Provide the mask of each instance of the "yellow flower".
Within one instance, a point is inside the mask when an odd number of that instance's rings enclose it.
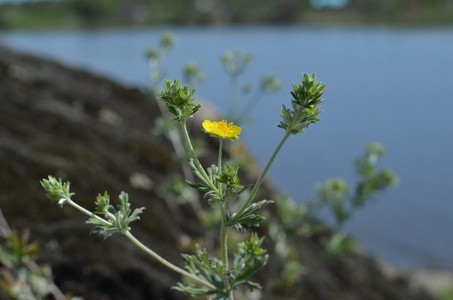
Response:
[[[202,125],[206,132],[208,132],[212,135],[210,136],[226,138],[233,141],[237,140],[239,138],[238,136],[241,132],[241,128],[230,123],[229,124],[224,120],[223,120],[219,122],[212,122],[208,120],[205,120],[202,124]]]

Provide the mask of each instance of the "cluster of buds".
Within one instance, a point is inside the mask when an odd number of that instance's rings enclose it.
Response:
[[[321,99],[321,98],[325,90],[325,85],[322,85],[321,82],[316,82],[316,74],[310,75],[305,73],[302,77],[302,83],[297,86],[297,85],[293,83],[293,90],[291,94],[293,98],[291,101],[292,109],[288,109],[283,105],[282,111],[281,115],[283,119],[278,126],[290,133],[295,134],[302,132],[312,123],[319,121],[318,115],[321,113],[317,106],[325,100]]]

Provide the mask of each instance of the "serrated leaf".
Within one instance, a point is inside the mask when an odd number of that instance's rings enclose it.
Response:
[[[274,202],[269,200],[263,200],[252,204],[243,211],[240,216],[236,217],[236,213],[231,216],[227,213],[227,219],[226,226],[233,226],[237,229],[243,232],[246,230],[245,226],[252,227],[258,227],[260,222],[265,219],[258,214],[259,209],[268,204]]]
[[[173,289],[184,293],[189,294],[192,296],[199,297],[205,297],[213,294],[217,292],[215,291],[209,290],[204,288],[192,286],[180,283],[178,283],[178,286],[171,288]]]
[[[256,257],[253,262],[246,265],[246,268],[241,271],[239,275],[235,277],[235,281],[240,282],[248,278],[258,271],[260,269],[266,264],[268,259],[268,255],[263,256],[265,257]]]
[[[253,291],[255,289],[262,289],[261,285],[257,283],[249,281],[245,281],[241,283],[241,285],[246,287],[247,288],[251,291]]]
[[[193,183],[187,180],[186,181],[186,182],[190,187],[199,191],[210,191],[211,189],[210,187],[203,184],[197,183]]]
[[[208,181],[207,183],[204,177],[198,169],[198,168],[194,162],[194,160],[192,159],[189,160],[189,165],[190,165],[193,171],[193,174],[201,180],[203,181],[206,186],[210,186],[209,185]]]

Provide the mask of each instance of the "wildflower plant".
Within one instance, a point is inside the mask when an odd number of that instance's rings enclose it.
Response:
[[[345,224],[352,219],[353,215],[360,209],[375,199],[376,195],[397,184],[399,180],[395,173],[388,168],[378,169],[378,161],[386,154],[383,146],[377,143],[371,143],[366,148],[363,154],[358,158],[354,160],[354,165],[357,178],[357,184],[353,187],[349,187],[341,178],[331,179],[327,180],[323,185],[320,184],[316,186],[316,197],[311,200],[313,206],[318,208],[310,213],[313,213],[324,207],[328,208],[334,218],[333,230],[333,234],[324,242],[326,247],[326,253],[328,257],[336,257],[344,253],[351,252],[353,246],[351,238],[341,232]]]
[[[385,154],[384,147],[376,142],[368,145],[362,155],[354,160],[355,172],[357,177],[357,181],[354,186],[348,186],[342,178],[327,179],[324,183],[315,185],[315,196],[310,198],[302,205],[298,205],[289,197],[282,197],[276,201],[277,210],[281,220],[280,224],[275,223],[269,224],[270,236],[277,245],[278,234],[271,234],[274,232],[279,233],[284,232],[285,236],[293,238],[300,236],[310,237],[321,233],[321,242],[325,249],[325,257],[330,259],[337,258],[353,250],[353,242],[351,238],[342,232],[344,227],[353,217],[358,210],[371,203],[379,194],[398,183],[398,176],[388,168],[378,168],[378,164]],[[319,218],[319,213],[324,210],[329,211],[333,221],[332,227],[328,229],[325,225],[315,220]],[[280,229],[273,229],[273,227],[280,227]]]
[[[238,122],[242,122],[246,120],[247,115],[251,112],[263,95],[273,93],[279,91],[281,88],[281,83],[274,74],[267,74],[260,79],[259,86],[255,93],[247,99],[240,99],[239,92],[239,76],[243,74],[246,70],[253,57],[251,53],[245,53],[242,49],[238,48],[231,51],[226,51],[223,53],[221,58],[225,72],[229,75],[230,85],[231,118]],[[241,88],[243,95],[251,93],[252,87],[250,83],[244,83]],[[240,103],[245,103],[241,108]]]
[[[173,48],[175,44],[175,40],[174,36],[170,33],[163,33],[160,38],[160,42],[158,47],[148,49],[145,54],[148,61],[148,65],[150,73],[149,76],[150,76],[151,88],[154,93],[158,90],[158,86],[165,76],[165,72],[160,69],[160,66],[165,55],[167,55]]]
[[[99,194],[96,201],[96,210],[92,212],[82,207],[72,200],[73,194],[70,190],[69,182],[65,183],[51,176],[40,181],[50,199],[62,206],[67,204],[81,211],[89,216],[87,223],[94,225],[93,232],[99,233],[106,238],[118,234],[124,235],[141,249],[172,270],[184,276],[185,280],[177,285],[175,289],[196,297],[207,297],[218,300],[234,300],[234,291],[241,287],[253,290],[262,288],[259,284],[251,281],[251,277],[267,263],[268,257],[266,250],[262,248],[263,238],[254,233],[249,238],[238,243],[234,248],[234,253],[230,253],[228,249],[229,236],[228,232],[233,228],[244,234],[250,228],[258,227],[265,218],[260,213],[260,209],[274,201],[264,199],[256,199],[260,187],[272,163],[289,136],[304,132],[309,125],[318,121],[319,110],[318,106],[322,101],[325,86],[316,81],[316,75],[303,74],[299,85],[293,84],[291,108],[282,107],[282,120],[278,126],[284,130],[283,138],[277,146],[254,186],[241,186],[238,174],[240,166],[227,164],[222,159],[223,143],[225,139],[234,142],[239,138],[241,128],[225,120],[217,121],[205,120],[202,125],[206,133],[219,140],[218,160],[208,167],[202,165],[193,146],[186,124],[202,106],[195,103],[194,91],[180,84],[178,80],[164,82],[164,90],[158,95],[180,128],[181,134],[190,157],[189,164],[193,172],[194,178],[186,181],[188,186],[201,193],[208,203],[218,208],[221,216],[219,238],[220,254],[218,258],[199,245],[195,254],[182,254],[185,270],[169,262],[135,238],[131,232],[130,223],[139,219],[144,208],[131,209],[127,193],[122,192],[119,197],[120,203],[116,208],[110,204],[110,198],[107,193]]]
[[[10,231],[9,227],[6,223],[6,229],[8,237],[0,245],[0,288],[6,292],[11,299],[28,299],[32,300],[47,299],[71,299],[67,297],[58,289],[52,279],[52,273],[50,267],[36,264],[35,255],[39,249],[37,242],[29,243],[29,233],[27,230],[21,235],[14,231]]]
[[[189,87],[195,88],[198,84],[202,83],[206,78],[206,73],[202,72],[199,66],[196,62],[192,61],[190,61],[183,66],[183,78]]]

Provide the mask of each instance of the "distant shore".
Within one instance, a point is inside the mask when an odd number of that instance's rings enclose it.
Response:
[[[426,267],[426,268],[421,267],[411,268],[398,268],[386,262],[380,262],[380,265],[383,272],[391,278],[407,278],[414,284],[427,290],[434,295],[439,296],[444,295],[448,293],[448,297],[443,297],[440,299],[453,299],[453,271],[447,269]]]
[[[453,5],[443,4],[428,6],[419,3],[400,7],[382,4],[386,1],[371,1],[369,6],[349,5],[342,9],[325,9],[315,10],[307,3],[297,3],[293,1],[284,0],[272,5],[256,5],[252,3],[237,3],[233,1],[222,1],[214,0],[201,6],[197,1],[182,2],[161,0],[124,2],[116,0],[97,1],[79,0],[66,0],[64,1],[48,1],[26,2],[20,5],[4,3],[0,5],[0,30],[31,29],[54,29],[97,28],[143,26],[164,26],[168,25],[187,26],[215,26],[238,25],[281,24],[298,24],[329,25],[333,24],[352,25],[371,25],[424,26],[448,26],[453,24]]]

